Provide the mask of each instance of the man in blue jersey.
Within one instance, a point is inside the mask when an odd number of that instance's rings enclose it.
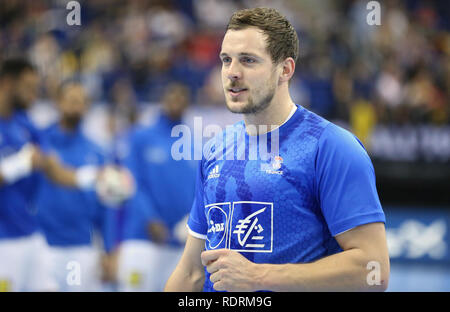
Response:
[[[186,217],[189,213],[195,190],[195,162],[187,160],[175,161],[171,156],[171,147],[177,138],[171,136],[173,127],[181,123],[183,115],[187,107],[189,99],[189,93],[185,86],[178,84],[170,84],[165,91],[162,101],[162,109],[155,124],[149,127],[139,129],[130,136],[130,155],[125,160],[136,180],[137,190],[135,195],[126,206],[123,215],[123,240],[119,250],[118,269],[119,291],[162,291],[165,283],[176,265],[182,253],[184,242],[176,233],[179,226],[185,231]]]
[[[23,123],[21,119],[16,116],[13,104],[16,98],[16,83],[22,66],[14,62],[3,62],[0,72],[0,223],[0,291],[41,291],[56,290],[56,285],[49,273],[49,265],[46,240],[39,232],[35,216],[35,208],[33,204],[35,181],[33,174],[35,170],[43,168],[43,156],[33,139],[33,135]],[[26,80],[33,83],[33,77],[27,75]]]
[[[385,217],[376,191],[374,171],[369,157],[360,142],[352,134],[294,103],[289,94],[289,81],[294,73],[299,47],[297,35],[290,23],[275,10],[264,8],[239,10],[231,17],[222,44],[220,56],[222,63],[222,80],[227,106],[231,112],[243,114],[243,121],[234,125],[225,138],[220,135],[206,144],[202,161],[198,171],[196,195],[188,223],[189,235],[182,258],[165,286],[166,291],[255,291],[259,290],[280,291],[382,291],[387,288],[389,276],[389,259],[384,227]],[[279,141],[276,155],[251,155],[254,147],[274,140]],[[367,277],[372,263],[379,269],[375,282]]]
[[[41,175],[36,200],[39,224],[43,231],[50,246],[51,264],[51,271],[57,282],[60,291],[99,291],[101,284],[100,249],[93,245],[95,230],[103,237],[103,244],[106,252],[110,252],[114,231],[114,210],[101,204],[94,190],[84,190],[62,186]],[[42,131],[42,135],[46,138],[51,153],[55,154],[63,164],[76,169],[83,166],[102,167],[105,161],[105,154],[82,133],[81,122],[88,108],[88,101],[85,89],[77,82],[68,82],[61,86],[57,96],[57,106],[60,117],[59,121]]]

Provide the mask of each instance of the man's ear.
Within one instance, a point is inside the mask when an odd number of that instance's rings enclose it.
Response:
[[[281,83],[284,82],[288,82],[292,77],[295,71],[295,62],[293,58],[292,57],[288,57],[280,64],[282,67],[282,71],[281,73],[279,82]]]

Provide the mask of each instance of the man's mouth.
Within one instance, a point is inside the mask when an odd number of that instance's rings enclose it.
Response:
[[[228,88],[229,93],[233,96],[237,96],[247,91],[249,89],[245,88],[234,87],[232,88]]]

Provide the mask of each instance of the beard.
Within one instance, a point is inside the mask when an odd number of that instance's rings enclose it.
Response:
[[[234,107],[231,103],[238,102],[238,100],[235,100],[226,98],[226,104],[229,111],[233,113],[242,114],[255,114],[263,111],[269,106],[273,99],[275,94],[276,88],[276,84],[272,85],[268,83],[266,87],[264,88],[265,92],[260,92],[257,98],[253,97],[249,95],[246,103],[238,107]],[[236,87],[236,84],[231,84],[230,88]]]
[[[26,101],[16,94],[14,95],[13,95],[11,99],[11,103],[15,110],[25,110],[29,108],[30,104],[26,102]]]
[[[82,117],[81,115],[75,114],[71,114],[69,115],[65,115],[62,120],[66,127],[70,129],[75,129],[80,124]]]

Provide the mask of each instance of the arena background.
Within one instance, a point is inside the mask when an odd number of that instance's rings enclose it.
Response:
[[[218,53],[225,26],[231,13],[242,7],[269,6],[277,8],[292,22],[299,34],[301,55],[291,87],[295,102],[352,131],[365,145],[374,163],[379,194],[387,217],[387,231],[391,262],[391,276],[388,291],[450,291],[450,59],[449,6],[447,1],[381,1],[381,25],[368,25],[366,1],[297,0],[275,1],[164,0],[158,1],[131,1],[109,0],[81,1],[81,25],[68,26],[66,0],[45,1],[41,0],[27,1],[2,0],[0,4],[0,58],[26,54],[37,66],[42,79],[40,99],[33,108],[32,117],[42,128],[57,117],[52,102],[58,83],[76,74],[88,90],[93,103],[83,129],[92,139],[105,148],[112,144],[111,120],[118,130],[131,118],[136,117],[140,123],[151,124],[164,87],[174,81],[185,83],[191,91],[189,112],[185,123],[191,123],[194,116],[202,116],[204,125],[211,123],[227,125],[241,118],[226,111],[221,86]]]

